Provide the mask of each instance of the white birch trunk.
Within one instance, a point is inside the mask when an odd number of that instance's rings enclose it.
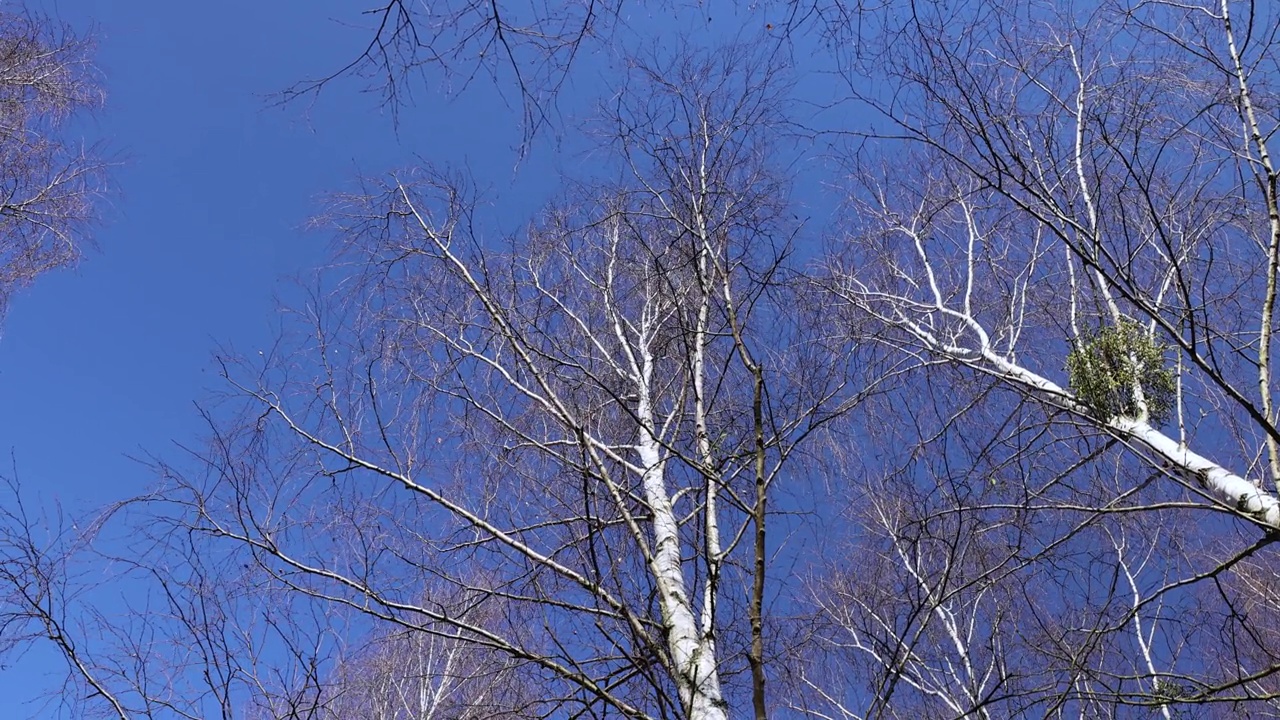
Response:
[[[680,552],[679,526],[665,482],[663,453],[658,440],[651,394],[653,358],[649,348],[641,345],[641,377],[637,414],[642,427],[636,450],[644,471],[642,482],[645,498],[651,512],[654,538],[650,568],[658,588],[660,606],[679,695],[690,720],[727,720],[726,706],[721,693],[714,649],[709,638],[701,633],[687,592]]]

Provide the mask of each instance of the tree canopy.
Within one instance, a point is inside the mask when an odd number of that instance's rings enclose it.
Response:
[[[311,93],[347,72],[370,78],[394,105],[457,74],[514,89],[526,148],[562,119],[550,110],[586,65],[612,75],[589,116],[572,121],[591,160],[546,206],[515,224],[464,171],[417,159],[329,198],[315,223],[334,238],[331,264],[318,270],[270,352],[248,357],[220,351],[219,403],[202,406],[207,434],[186,453],[154,457],[157,488],[47,542],[14,493],[0,532],[5,627],[19,640],[50,640],[68,662],[66,709],[117,718],[746,717],[764,718],[1271,717],[1280,698],[1280,598],[1271,564],[1280,527],[1280,439],[1272,375],[1280,243],[1280,198],[1270,143],[1280,118],[1277,11],[1256,2],[1121,0],[1079,4],[974,1],[899,4],[771,5],[727,35],[673,38],[614,5],[388,4],[376,10],[367,48],[344,69],[286,92]],[[127,568],[126,579],[159,600],[121,622],[92,614],[65,568],[87,557]],[[22,104],[20,126],[39,128],[98,97],[68,74],[69,105]],[[79,156],[60,216],[78,233],[97,168]],[[804,218],[816,177],[841,203],[832,222]],[[98,541],[103,528],[122,524],[139,540],[126,556]],[[89,642],[66,619],[86,616],[106,627]],[[815,77],[840,100],[838,113],[810,95]]]

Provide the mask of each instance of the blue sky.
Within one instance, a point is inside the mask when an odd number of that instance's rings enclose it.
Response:
[[[512,182],[512,147],[519,137],[509,111],[484,85],[451,105],[449,113],[408,112],[397,135],[374,95],[358,95],[355,83],[339,84],[314,103],[272,107],[270,95],[300,79],[333,69],[357,54],[365,35],[330,18],[358,21],[349,3],[220,3],[215,14],[188,3],[60,1],[46,4],[47,11],[82,30],[96,24],[109,104],[85,131],[105,139],[119,163],[98,244],[76,269],[46,276],[14,301],[0,340],[0,444],[15,451],[21,480],[29,488],[72,504],[95,503],[141,489],[152,479],[124,454],[160,450],[192,429],[192,404],[211,383],[207,370],[214,345],[225,342],[245,351],[270,340],[277,292],[288,290],[288,279],[322,261],[328,237],[302,227],[321,208],[324,193],[338,190],[360,173],[377,173],[411,162],[415,154],[466,165],[501,192]]]
[[[94,27],[108,97],[106,109],[84,125],[86,135],[105,140],[118,166],[97,245],[77,268],[43,277],[13,301],[0,340],[0,448],[13,455],[21,482],[33,498],[78,512],[143,491],[155,479],[129,455],[174,454],[175,442],[198,442],[201,428],[192,404],[216,387],[210,356],[220,343],[248,352],[269,343],[277,323],[277,296],[289,291],[290,279],[323,262],[328,236],[302,229],[327,192],[340,189],[360,173],[374,174],[413,162],[415,154],[467,166],[497,195],[533,198],[538,188],[512,171],[519,131],[502,99],[483,82],[439,113],[422,108],[402,115],[399,134],[374,95],[360,94],[356,83],[340,83],[313,103],[273,107],[270,95],[301,79],[336,69],[356,55],[368,36],[337,21],[360,23],[356,5],[335,0],[283,3],[236,0],[215,4],[138,1],[51,0],[30,4],[83,32]],[[37,708],[26,704],[58,668],[39,652],[0,672],[0,717],[29,717]]]

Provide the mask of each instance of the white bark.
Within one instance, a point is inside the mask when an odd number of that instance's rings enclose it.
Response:
[[[963,551],[952,546],[950,557],[943,548],[921,546],[904,539],[903,521],[892,508],[872,500],[870,533],[887,537],[890,545],[881,561],[896,566],[901,582],[911,590],[887,603],[864,598],[855,578],[853,587],[831,587],[831,595],[818,599],[830,617],[835,619],[841,629],[833,640],[839,648],[859,653],[886,678],[892,678],[944,709],[950,717],[992,718],[987,702],[1009,678],[999,651],[998,636],[1003,630],[999,612],[993,612],[989,588],[973,587],[971,592],[959,592],[949,580],[962,575]],[[875,709],[882,698],[875,698],[865,715],[841,708],[845,717],[882,717]],[[824,692],[826,703],[838,706],[829,693]]]
[[[1267,143],[1268,134],[1264,131],[1256,113],[1248,75],[1235,39],[1228,0],[1220,0],[1221,21],[1233,72],[1238,87],[1240,111],[1250,146],[1257,153],[1255,174],[1267,208],[1269,236],[1266,245],[1266,290],[1261,305],[1258,338],[1258,381],[1261,411],[1268,423],[1275,423],[1271,382],[1271,350],[1273,330],[1273,318],[1277,296],[1277,274],[1280,270],[1280,201],[1277,197],[1277,184],[1280,179],[1272,163]],[[1266,439],[1268,462],[1272,485],[1280,491],[1280,446],[1274,436],[1268,435]]]
[[[1159,678],[1161,674],[1154,659],[1153,641],[1157,631],[1158,615],[1152,618],[1149,627],[1144,624],[1142,614],[1143,598],[1139,588],[1137,575],[1142,571],[1145,561],[1139,562],[1137,569],[1132,568],[1126,556],[1127,549],[1125,537],[1112,538],[1117,556],[1117,564],[1128,585],[1132,600],[1132,620],[1135,640],[1142,655],[1143,667],[1153,680],[1152,688],[1153,694],[1161,689]],[[1162,704],[1159,709],[1164,720],[1172,720],[1173,714],[1168,704]]]
[[[1085,418],[1105,431],[1151,455],[1153,463],[1199,488],[1221,504],[1246,515],[1270,529],[1280,529],[1280,500],[1257,484],[1162,432],[1150,423],[1143,398],[1137,390],[1138,417],[1099,417],[1068,389],[1028,367],[1026,353],[1017,356],[1011,343],[1007,353],[998,350],[993,337],[1018,337],[1023,319],[1015,314],[998,333],[991,332],[972,309],[971,298],[977,272],[973,257],[980,252],[989,252],[987,231],[974,221],[962,188],[953,188],[963,218],[955,223],[965,235],[961,278],[947,285],[930,245],[932,228],[922,205],[906,219],[887,206],[869,209],[885,221],[888,231],[907,240],[912,251],[909,262],[890,259],[890,273],[920,292],[915,296],[883,291],[862,281],[855,274],[847,273],[836,292],[883,322],[907,334],[911,344],[923,349],[927,357],[959,363],[1000,379],[1008,385]],[[1107,289],[1107,279],[1097,272],[1091,273],[1108,313],[1118,318],[1114,297]],[[1067,258],[1068,278],[1074,283],[1071,260]],[[1061,363],[1063,358],[1042,358],[1042,363]]]
[[[695,610],[684,568],[685,548],[680,538],[681,520],[674,506],[676,491],[667,484],[667,464],[679,409],[659,409],[656,341],[676,314],[687,311],[682,302],[701,303],[693,313],[701,318],[711,297],[703,289],[691,290],[689,297],[670,297],[662,284],[645,282],[639,302],[619,296],[615,285],[620,233],[616,222],[608,234],[604,277],[591,277],[587,266],[573,268],[592,288],[587,297],[595,308],[575,306],[581,300],[565,297],[565,288],[543,285],[537,267],[528,267],[538,296],[553,304],[589,344],[594,359],[605,363],[635,398],[634,418],[638,436],[633,447],[634,462],[619,448],[592,434],[590,418],[581,416],[562,395],[552,366],[523,334],[528,330],[513,325],[488,289],[479,270],[453,248],[452,239],[419,210],[409,190],[400,185],[398,195],[439,260],[449,267],[492,322],[496,335],[511,345],[515,358],[499,358],[491,348],[476,348],[430,317],[420,319],[430,332],[456,351],[494,370],[508,385],[563,426],[580,429],[575,441],[584,444],[584,452],[596,463],[600,478],[622,512],[655,584],[672,676],[688,718],[699,720],[727,719],[727,706],[721,691],[714,637],[714,587],[704,587],[701,619]],[[484,519],[482,514],[401,473],[377,470],[428,496],[487,535],[535,563],[555,571],[593,593],[615,611],[630,615],[629,609],[581,573],[556,562],[552,554],[532,546]],[[627,512],[627,487],[606,469],[605,459],[614,460],[638,475],[647,517],[643,520]],[[704,511],[709,547],[698,550],[719,563],[718,525],[713,497]],[[279,407],[275,409],[297,433],[360,466],[366,463],[360,456],[308,434]],[[699,388],[704,365],[701,330],[689,367]],[[607,319],[603,328],[593,327],[589,318],[598,311]],[[476,406],[501,422],[502,409]],[[645,633],[640,620],[630,620],[636,634]],[[553,452],[554,443],[533,439]],[[697,444],[705,455],[706,446],[701,440]]]
[[[641,377],[637,415],[641,424],[641,435],[636,447],[643,473],[643,486],[646,500],[652,513],[653,541],[651,568],[657,587],[669,647],[676,672],[675,680],[690,720],[727,720],[727,712],[721,693],[714,649],[709,637],[700,632],[690,601],[682,566],[679,526],[665,482],[663,452],[659,444],[652,403],[653,357],[648,347],[641,346]]]
[[[1271,529],[1280,529],[1280,500],[1250,480],[1194,451],[1144,420],[1120,416],[1098,419],[1069,390],[1020,364],[992,350],[987,331],[974,317],[945,307],[938,292],[937,304],[920,315],[908,315],[905,309],[883,318],[910,333],[925,349],[938,356],[961,363],[1005,381],[1009,385],[1047,402],[1087,418],[1116,437],[1151,453],[1157,464],[1184,480],[1194,484],[1225,506],[1237,510]],[[943,339],[930,330],[926,320],[928,310],[962,321],[976,341],[970,345],[960,343],[958,338]],[[875,293],[856,282],[844,290],[845,296],[864,305],[871,301],[889,301],[903,308],[902,299]]]

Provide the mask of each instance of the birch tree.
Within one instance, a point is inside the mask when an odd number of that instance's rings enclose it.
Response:
[[[84,142],[67,134],[65,125],[68,119],[99,108],[104,97],[97,77],[89,61],[90,42],[48,18],[7,7],[0,13],[0,311],[5,307],[12,294],[42,273],[74,263],[88,241],[88,230],[94,217],[94,205],[104,183],[104,162]]]
[[[378,634],[356,652],[352,653],[330,674],[328,694],[331,699],[326,703],[323,717],[334,719],[356,717],[372,720],[427,720],[447,718],[517,718],[534,716],[523,709],[537,704],[537,698],[528,695],[529,684],[520,677],[518,665],[459,636],[454,628],[441,628],[439,632],[427,633],[400,629]],[[476,622],[475,614],[489,611],[482,602],[478,609],[464,600],[456,605],[458,612],[472,622]]]
[[[903,393],[904,406],[932,458],[889,493],[916,500],[864,510],[889,577],[906,584],[914,624],[900,625],[886,606],[864,603],[835,618],[832,636],[863,667],[943,713],[1007,715],[1030,701],[1046,716],[1174,715],[1202,705],[1262,715],[1272,711],[1278,653],[1265,627],[1274,610],[1259,578],[1274,578],[1271,542],[1280,523],[1272,355],[1279,228],[1271,142],[1275,126],[1275,11],[1267,4],[1132,2],[1077,8],[1037,3],[938,5],[883,22],[897,31],[849,67],[858,102],[878,119],[856,158],[847,251],[832,263],[831,288],[854,314],[880,324],[876,339],[890,353],[914,359],[935,397]],[[826,700],[858,716],[898,713],[886,699],[848,702],[837,693]],[[1019,685],[1032,666],[1038,681]]]
[[[771,69],[736,50],[636,63],[596,127],[617,160],[621,181],[594,180],[505,241],[485,236],[482,205],[463,178],[426,168],[407,171],[338,199],[327,219],[341,240],[338,264],[296,318],[304,331],[263,356],[263,364],[225,359],[226,377],[246,408],[238,423],[213,422],[219,442],[202,455],[203,473],[172,472],[163,496],[190,530],[217,547],[234,548],[292,596],[361,616],[385,632],[485,651],[535,685],[522,712],[704,718],[766,714],[772,705],[769,598],[775,595],[768,502],[801,442],[854,404],[844,369],[828,362],[832,334],[790,264],[786,183],[772,170],[769,140],[780,121],[780,86]],[[482,622],[452,611],[424,587],[506,608]]]

